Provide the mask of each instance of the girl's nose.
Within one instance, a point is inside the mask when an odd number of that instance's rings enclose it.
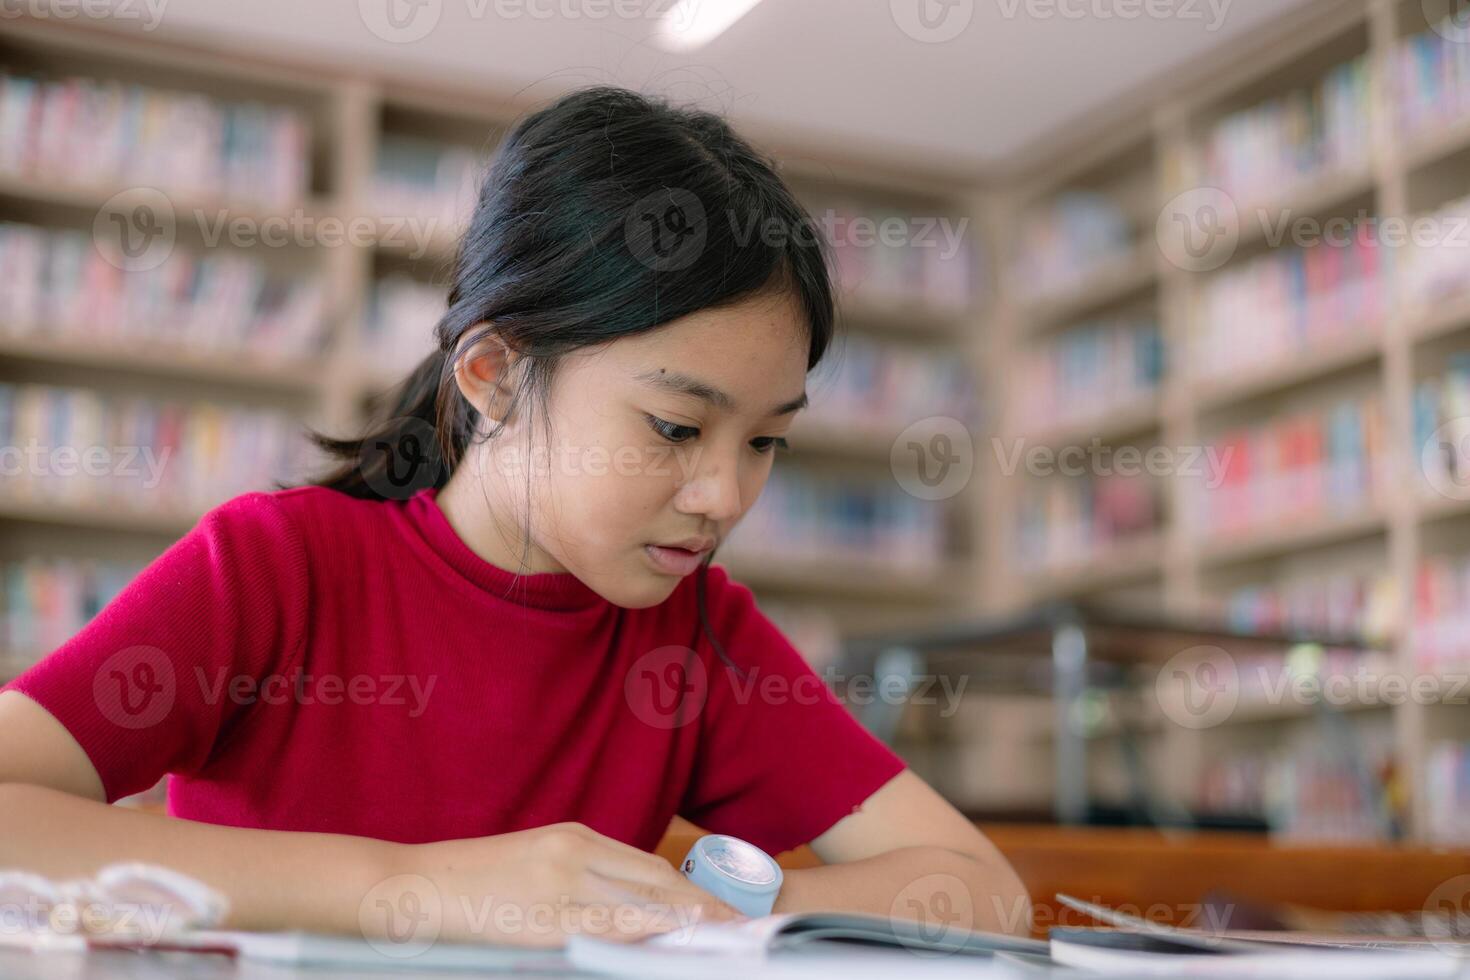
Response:
[[[700,514],[713,523],[724,525],[734,521],[741,513],[741,492],[736,467],[721,465],[699,472],[680,492],[680,509],[687,513]]]

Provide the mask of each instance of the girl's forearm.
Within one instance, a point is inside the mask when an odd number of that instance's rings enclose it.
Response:
[[[231,906],[223,928],[255,930],[297,929],[346,934],[359,932],[359,907],[375,885],[391,874],[401,845],[349,835],[233,828],[162,816],[106,804],[35,785],[0,783],[0,868],[28,870],[53,878],[87,877],[106,864],[127,860],[156,863],[193,876],[225,895]]]
[[[931,932],[946,926],[1024,936],[1030,935],[1031,909],[1027,894],[1014,872],[1002,859],[998,865],[940,847],[922,846],[897,849],[858,861],[783,871],[783,884],[772,913],[832,910],[908,918],[922,922]]]

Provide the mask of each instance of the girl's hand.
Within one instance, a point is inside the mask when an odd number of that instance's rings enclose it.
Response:
[[[672,930],[696,921],[729,921],[744,918],[737,910],[690,882],[664,859],[597,833],[581,823],[566,822],[489,837],[400,846],[393,871],[363,901],[359,917],[364,933],[374,940],[425,945],[435,941],[496,943],[535,947],[561,947],[569,935],[583,933],[614,941],[630,941]]]

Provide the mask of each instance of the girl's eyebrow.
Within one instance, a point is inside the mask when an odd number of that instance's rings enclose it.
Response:
[[[660,369],[643,372],[635,376],[635,380],[664,391],[696,397],[720,410],[730,414],[738,413],[738,407],[734,398],[717,387],[685,374]],[[777,405],[770,413],[771,418],[793,413],[808,406],[808,395],[804,390],[799,396]]]

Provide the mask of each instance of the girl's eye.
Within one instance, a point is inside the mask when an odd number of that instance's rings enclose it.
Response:
[[[675,424],[651,415],[646,416],[650,425],[658,434],[672,442],[679,443],[698,436],[699,432],[697,428]]]
[[[669,422],[652,415],[645,415],[649,425],[661,436],[671,442],[679,443],[698,436],[700,429]],[[789,443],[784,437],[761,437],[752,441],[752,445],[758,453],[763,454],[778,450],[784,453],[790,451]]]

